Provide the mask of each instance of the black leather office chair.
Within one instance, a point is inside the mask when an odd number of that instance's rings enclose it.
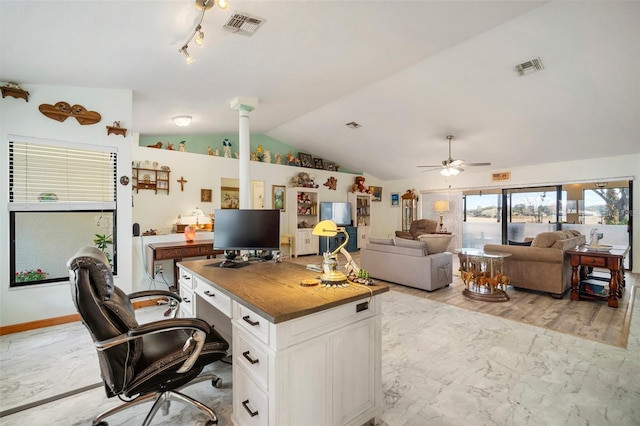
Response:
[[[114,285],[113,276],[107,259],[101,251],[93,246],[82,249],[68,261],[72,298],[97,348],[101,374],[108,397],[134,398],[124,404],[99,414],[93,421],[92,425],[108,425],[103,419],[132,406],[156,399],[143,424],[147,426],[164,403],[163,413],[167,414],[170,399],[196,406],[208,416],[207,425],[217,424],[217,416],[213,410],[179,391],[181,387],[205,380],[212,380],[213,386],[220,387],[220,380],[213,374],[199,376],[205,366],[226,356],[229,345],[222,336],[203,320],[195,318],[168,318],[144,324],[137,323],[131,299],[143,297],[167,297],[171,301],[169,306],[174,309],[181,300],[179,296],[171,292],[160,290],[141,291],[127,295]]]

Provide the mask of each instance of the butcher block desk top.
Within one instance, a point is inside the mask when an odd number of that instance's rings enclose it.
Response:
[[[288,262],[254,262],[242,268],[221,268],[217,266],[220,261],[208,260],[180,262],[180,266],[187,269],[200,278],[215,286],[241,304],[262,315],[271,322],[275,324],[318,312],[389,291],[389,287],[381,284],[369,286],[350,283],[349,287],[330,289],[320,286],[305,287],[300,285],[301,280],[319,278],[320,273],[309,270],[304,266]]]

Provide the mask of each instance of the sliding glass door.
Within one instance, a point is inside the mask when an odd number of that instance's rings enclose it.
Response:
[[[554,186],[544,187],[517,189],[507,189],[503,190],[505,203],[506,229],[506,241],[523,242],[525,238],[532,238],[539,233],[544,232],[553,231],[557,229],[558,217],[558,197],[559,187]]]
[[[537,187],[482,190],[470,190],[463,193],[464,220],[462,241],[463,247],[476,248],[483,248],[486,243],[507,244],[511,242],[521,242],[542,232],[564,229],[576,229],[589,238],[592,230],[603,235],[600,244],[630,246],[632,241],[632,227],[629,214],[632,208],[632,181],[611,181],[605,182],[580,183]],[[631,253],[625,259],[625,268],[630,269]]]

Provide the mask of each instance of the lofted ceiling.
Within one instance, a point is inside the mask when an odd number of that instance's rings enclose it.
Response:
[[[440,163],[448,157],[447,134],[454,134],[452,158],[493,163],[478,170],[496,170],[525,165],[638,153],[640,149],[640,3],[636,1],[329,1],[231,0],[228,12],[213,8],[203,17],[204,47],[190,45],[189,51],[196,61],[188,66],[179,52],[200,16],[193,0],[119,1],[0,1],[0,82],[123,89],[133,90],[134,122],[123,124],[142,135],[237,133],[239,115],[229,107],[235,97],[257,97],[261,105],[251,113],[251,132],[266,134],[305,152],[330,159],[348,169],[363,171],[382,180],[441,175],[414,166]],[[265,22],[251,38],[221,29],[234,10],[263,18]],[[539,56],[545,69],[520,77],[513,66]],[[194,116],[188,128],[176,128],[169,118],[183,114]],[[353,120],[362,126],[356,130],[345,125]]]

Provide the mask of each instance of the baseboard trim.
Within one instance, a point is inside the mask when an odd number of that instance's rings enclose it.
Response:
[[[0,326],[0,336],[20,332],[69,323],[80,321],[81,319],[80,314],[71,314],[69,315],[28,322],[15,324],[4,326]],[[148,300],[138,301],[133,303],[134,309],[157,305],[160,299],[146,299]]]

